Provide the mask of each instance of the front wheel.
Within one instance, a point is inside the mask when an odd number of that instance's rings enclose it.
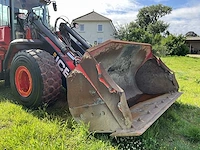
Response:
[[[11,88],[17,99],[19,103],[27,107],[35,108],[45,103],[49,103],[56,100],[60,92],[60,90],[62,82],[61,78],[61,74],[57,66],[56,65],[54,58],[47,52],[42,50],[36,49],[33,49],[29,50],[24,50],[17,53],[14,57],[11,63],[10,74],[10,78]]]

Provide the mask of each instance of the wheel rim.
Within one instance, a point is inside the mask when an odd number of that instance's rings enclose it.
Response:
[[[15,76],[15,81],[16,87],[17,89],[19,94],[24,97],[28,97],[31,94],[32,90],[32,79],[31,74],[28,69],[24,66],[19,66],[16,71]]]

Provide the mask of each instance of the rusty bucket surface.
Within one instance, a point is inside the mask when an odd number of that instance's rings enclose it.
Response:
[[[151,49],[151,45],[142,43],[129,42],[113,40],[105,42],[98,46],[88,49],[84,55],[80,63],[70,74],[67,79],[68,93],[68,102],[70,111],[75,120],[89,123],[91,131],[100,132],[106,132],[111,133],[112,136],[138,136],[145,132],[176,100],[181,94],[178,90],[179,87],[174,74],[161,60],[156,58],[152,53]]]

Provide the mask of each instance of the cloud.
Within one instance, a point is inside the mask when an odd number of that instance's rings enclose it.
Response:
[[[106,8],[106,12],[102,14],[104,15],[111,19],[112,19],[112,20],[115,26],[116,25],[120,25],[130,23],[131,21],[135,21],[137,17],[138,11],[141,7],[142,9],[142,5],[135,1],[128,1],[124,0],[127,2],[125,3],[122,2],[124,1],[118,1],[124,5],[118,4],[116,8],[115,6],[114,8],[110,7]]]
[[[172,33],[179,34],[181,33],[184,34],[190,31],[193,31],[199,35],[200,35],[200,30],[199,26],[200,22],[200,4],[198,5],[191,6],[189,7],[185,7],[177,9],[174,9],[171,14],[167,15],[168,16],[163,17],[163,20],[169,23],[170,25],[169,29]]]
[[[123,14],[125,14],[134,10],[137,10],[138,8],[138,4],[136,1],[124,0],[123,1],[119,0],[106,0],[96,1],[92,0],[76,1],[70,1],[59,0],[55,1],[57,2],[58,11],[53,13],[51,5],[50,8],[49,6],[51,12],[52,20],[55,20],[57,14],[57,16],[63,15],[68,16],[69,20],[73,20],[74,19],[90,12],[94,10],[95,11],[104,15]],[[110,19],[112,19],[111,17]]]
[[[54,20],[58,17],[62,15],[63,15],[67,16],[70,22],[74,19],[81,16],[86,14],[94,10],[95,11],[111,19],[114,25],[121,25],[129,23],[132,21],[135,21],[136,17],[137,17],[138,11],[141,8],[145,6],[136,0],[106,0],[96,1],[92,0],[76,1],[72,1],[56,0],[58,8],[58,9],[57,13],[52,11],[52,6],[50,6],[51,25],[52,24],[54,24]],[[166,16],[162,19],[170,24],[169,30],[171,33],[178,34],[184,34],[188,32],[189,31],[193,31],[199,35],[200,35],[200,30],[199,26],[200,22],[200,5],[197,0],[191,0],[190,6],[186,3],[184,7],[174,9],[171,14]],[[151,0],[153,5],[156,2],[168,1],[166,0]]]

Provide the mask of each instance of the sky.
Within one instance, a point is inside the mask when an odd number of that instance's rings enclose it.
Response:
[[[161,19],[170,24],[168,29],[170,33],[178,35],[181,34],[185,35],[188,31],[193,31],[200,36],[200,0],[97,0],[73,0],[69,1],[65,0],[56,0],[57,4],[57,12],[53,11],[53,7],[51,5],[49,6],[51,19],[51,24],[54,25],[54,22],[57,17],[64,16],[70,23],[74,19],[91,12],[94,11],[112,20],[112,21],[116,28],[122,25],[128,24],[133,21],[137,18],[138,10],[146,6],[161,4],[172,7],[172,11],[171,14],[165,16],[161,18]]]

